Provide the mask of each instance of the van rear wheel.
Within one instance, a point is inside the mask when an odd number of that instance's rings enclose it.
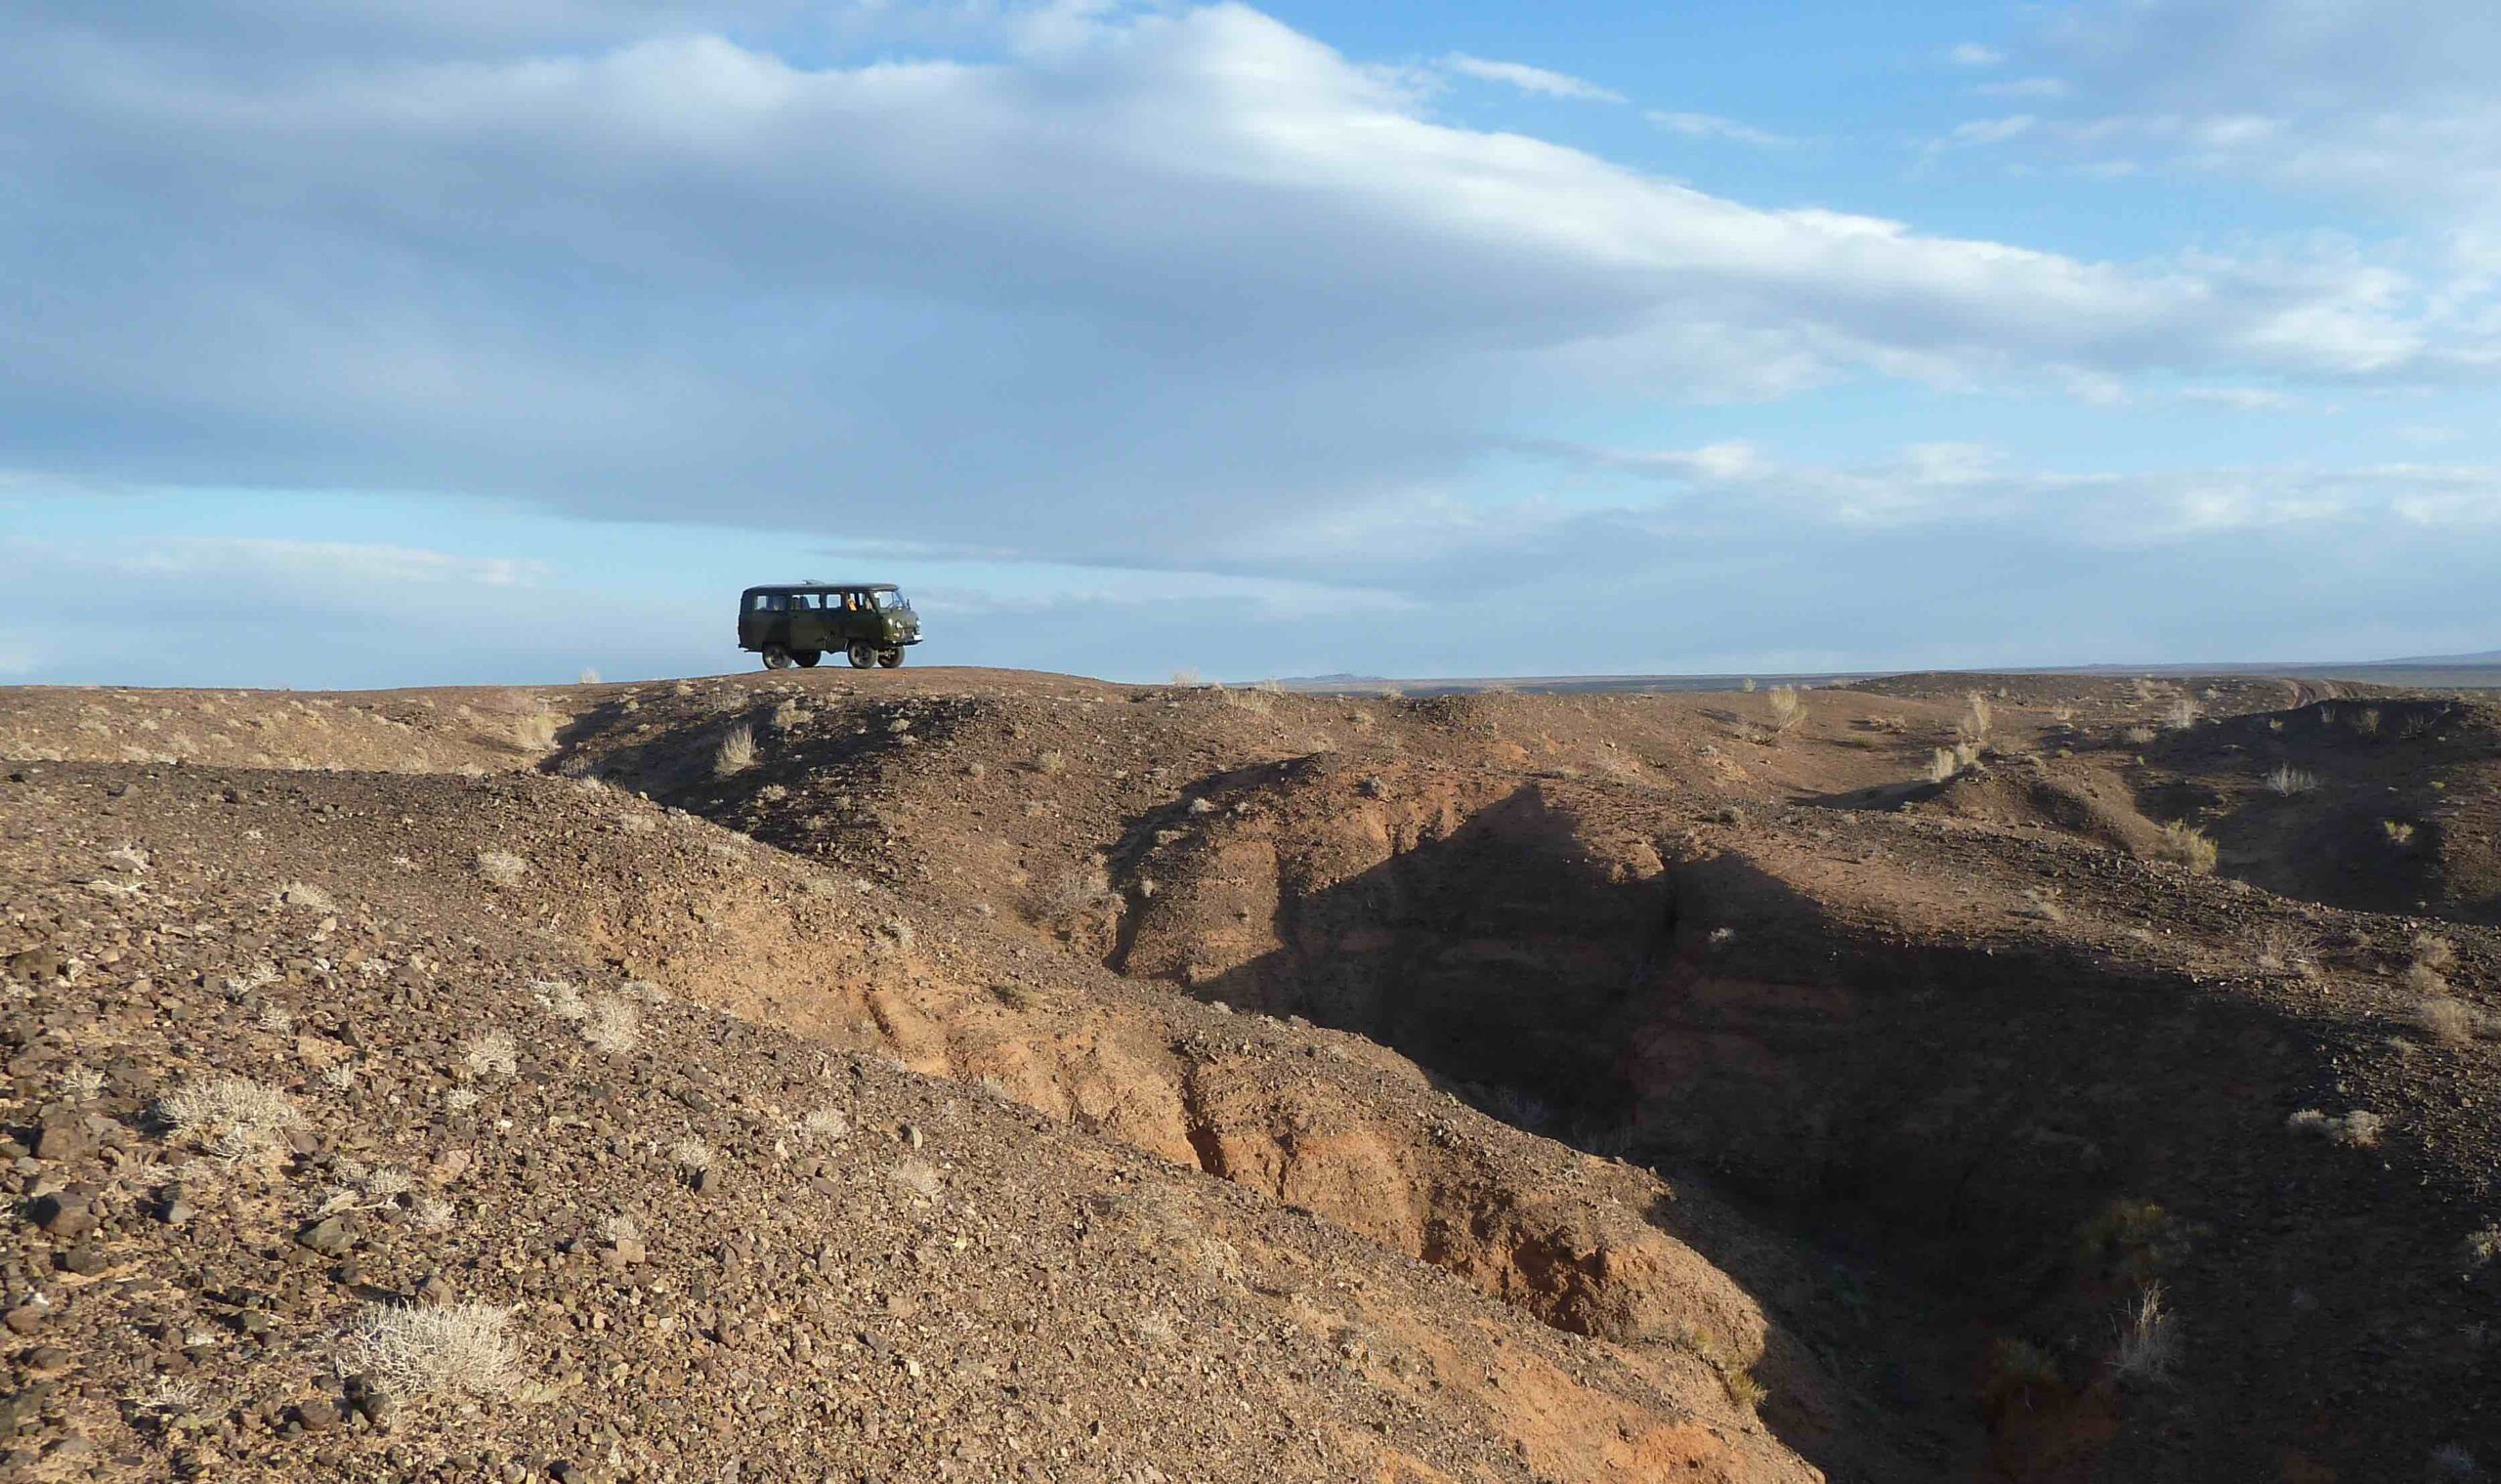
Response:
[[[847,651],[847,657],[851,665],[856,668],[866,669],[873,666],[877,660],[877,653],[875,647],[864,640],[850,642]]]
[[[877,651],[876,661],[880,666],[889,668],[898,667],[903,663],[904,655],[901,647],[887,647]]]
[[[766,645],[762,651],[762,662],[767,669],[783,669],[790,667],[794,661],[790,652],[784,647],[778,645]]]

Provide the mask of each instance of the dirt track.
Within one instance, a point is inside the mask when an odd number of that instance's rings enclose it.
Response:
[[[655,685],[347,696],[48,690],[0,695],[0,837],[21,1207],[12,1322],[20,1466],[30,1476],[356,1467],[460,1475],[530,1460],[629,1477],[700,1477],[733,1453],[763,1477],[1335,1478],[2352,1479],[2420,1476],[2441,1447],[2501,1460],[2484,1335],[2498,1281],[2468,1239],[2493,1226],[2494,717],[2487,707],[2288,683],[1920,678],[1805,694],[1793,723],[1770,695],[1449,697],[1418,701],[1157,688],[1001,672],[780,673]],[[359,1304],[413,1296],[427,1278],[514,1310],[527,1383],[469,1416],[425,1397],[378,1428],[322,1369]],[[306,1120],[269,1156],[202,1161],[148,1110],[212,1068],[288,1091]],[[2117,1319],[2158,1285],[2176,1355],[2162,1374],[2118,1365]],[[388,1166],[413,1177],[310,1246],[322,1194]],[[493,1023],[521,1043],[515,1074],[466,1073],[463,1040]],[[689,1419],[717,1404],[750,1443],[699,1441]],[[689,1136],[716,1151],[709,1191],[668,1150]],[[833,1146],[797,1132],[817,1106],[847,1125]],[[628,1262],[601,1224],[621,1213],[643,1233]],[[638,1027],[628,1050],[592,1044],[621,1015]]]

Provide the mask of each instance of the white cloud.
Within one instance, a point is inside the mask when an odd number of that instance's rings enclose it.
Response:
[[[1650,121],[1678,134],[1696,138],[1722,139],[1762,147],[1782,147],[1795,143],[1790,138],[1711,114],[1685,111],[1648,110],[1645,115]]]
[[[533,585],[547,574],[543,562],[502,557],[480,558],[391,544],[229,537],[164,537],[143,540],[91,558],[90,565],[99,572],[138,578],[213,573],[242,581],[276,579],[352,590],[418,584],[515,587]]]
[[[1577,101],[1626,103],[1622,94],[1571,75],[1518,63],[1491,60],[1454,53],[1444,58],[1441,64],[1449,70],[1472,78],[1504,84],[1531,94]]]
[[[1995,118],[1967,121],[1954,127],[1949,134],[1950,143],[1971,147],[1985,147],[2007,142],[2030,132],[2039,121],[2034,115],[2017,114]]]
[[[2302,399],[2278,389],[2239,386],[2192,386],[2182,390],[2178,395],[2185,402],[2223,406],[2235,410],[2251,412],[2291,410],[2305,405]]]
[[[1980,96],[2004,100],[2055,101],[2069,98],[2073,92],[2072,85],[2060,78],[2045,76],[2035,76],[1978,85],[1973,91]]]
[[[1966,42],[1951,47],[1946,54],[1946,60],[1958,66],[1980,68],[2001,65],[2006,60],[2005,54],[1997,48],[1977,43]]]
[[[2363,197],[2485,223],[2494,220],[2501,197],[2501,102],[2488,81],[2501,64],[2501,15],[2485,0],[2090,0],[2052,11],[2031,48],[2070,85],[2081,113],[2043,131],[2043,142],[2082,151],[2117,142],[2191,170],[2225,172],[2303,191]]]
[[[1710,403],[1858,378],[2122,395],[2140,378],[2404,380],[2486,376],[2501,336],[2486,290],[2422,282],[2377,256],[2335,244],[2104,262],[1822,208],[1770,209],[1691,189],[1538,139],[1454,123],[1400,82],[1248,8],[1018,12],[974,47],[857,64],[707,33],[672,10],[647,33],[605,9],[549,4],[525,43],[498,38],[487,6],[421,43],[362,32],[308,64],[237,0],[234,34],[35,25],[0,62],[17,233],[0,241],[0,272],[45,291],[0,299],[0,461],[81,481],[433,491],[523,497],[572,513],[642,521],[689,518],[1048,560],[1342,582],[1304,535],[1434,508],[1449,550],[1476,514],[1453,495],[1493,450],[1535,436],[1553,406]],[[1929,456],[1819,481],[1866,523],[2008,488]],[[1759,452],[1681,454],[1715,489],[1770,488]],[[2088,482],[2067,488],[2078,503],[2126,493]]]

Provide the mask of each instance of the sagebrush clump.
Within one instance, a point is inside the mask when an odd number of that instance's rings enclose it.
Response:
[[[500,886],[514,886],[530,873],[530,864],[517,854],[501,851],[481,851],[475,858],[475,868],[479,874],[493,884]]]
[[[219,1077],[188,1082],[158,1102],[157,1113],[179,1137],[192,1141],[224,1158],[238,1159],[273,1149],[289,1129],[302,1124],[302,1113],[284,1091],[238,1077]]]
[[[510,1033],[498,1028],[491,1028],[471,1036],[463,1044],[462,1065],[465,1071],[474,1076],[499,1075],[509,1077],[518,1073],[517,1045]]]
[[[752,728],[742,725],[728,733],[718,745],[712,764],[715,777],[728,778],[755,766],[757,747]]]
[[[2156,858],[2178,864],[2196,873],[2210,873],[2218,864],[2219,852],[2216,843],[2201,831],[2183,822],[2172,822],[2161,827],[2155,845]]]
[[[513,1309],[468,1301],[437,1307],[372,1303],[360,1311],[342,1336],[340,1370],[372,1377],[394,1395],[412,1398],[441,1394],[489,1398],[509,1392],[518,1379],[519,1349],[507,1331]]]
[[[635,1049],[640,1039],[640,1011],[634,1003],[616,996],[604,995],[591,1000],[580,1030],[584,1040],[594,1048],[609,1054],[623,1054]]]

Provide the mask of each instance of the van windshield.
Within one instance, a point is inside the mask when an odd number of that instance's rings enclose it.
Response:
[[[888,590],[875,592],[872,596],[875,606],[881,610],[890,611],[909,607],[908,599],[899,591]]]

